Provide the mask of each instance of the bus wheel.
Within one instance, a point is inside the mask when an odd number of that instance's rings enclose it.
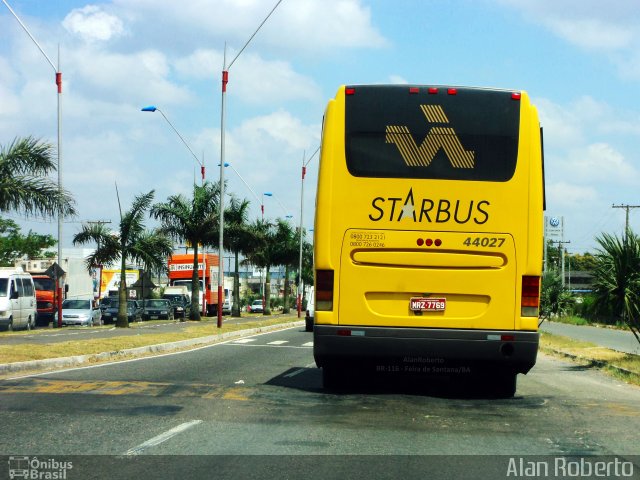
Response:
[[[494,376],[488,384],[491,389],[492,394],[497,398],[511,398],[515,395],[517,386],[517,373],[506,372],[505,373]]]

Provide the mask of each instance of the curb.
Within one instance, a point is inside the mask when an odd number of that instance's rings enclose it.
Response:
[[[629,370],[613,365],[606,361],[593,359],[588,357],[573,354],[552,348],[546,347],[546,351],[547,350],[553,354],[557,355],[577,361],[587,362],[591,365],[601,369],[605,368],[613,370],[619,373],[625,374],[631,376],[638,376],[638,374]],[[625,353],[624,351],[619,353]]]
[[[304,320],[291,322],[244,330],[238,330],[221,334],[141,347],[115,351],[92,354],[11,363],[0,365],[0,374],[13,373],[34,370],[52,370],[117,359],[133,356],[139,356],[150,353],[161,353],[218,343],[225,340],[291,328],[305,325]]]

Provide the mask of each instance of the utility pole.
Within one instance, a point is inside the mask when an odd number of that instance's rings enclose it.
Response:
[[[561,271],[562,285],[564,288],[565,284],[565,249],[562,244],[567,244],[571,243],[570,241],[558,240],[559,241],[550,240],[550,242],[554,244],[558,244],[561,251]]]
[[[623,205],[625,204],[617,205],[613,204],[611,208],[624,208],[626,211],[626,220],[625,224],[624,241],[625,245],[627,243],[629,227],[629,213],[630,209],[639,208],[640,208],[640,205]]]

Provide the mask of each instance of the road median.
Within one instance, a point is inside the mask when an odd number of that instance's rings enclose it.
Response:
[[[304,325],[304,321],[300,321],[294,316],[285,316],[277,318],[224,326],[218,330],[215,324],[190,327],[181,332],[163,333],[139,336],[130,336],[102,339],[94,339],[81,342],[73,341],[40,345],[28,344],[3,346],[0,350],[0,376],[5,377],[10,374],[21,373],[25,374],[109,362],[173,352],[201,347],[251,335]]]

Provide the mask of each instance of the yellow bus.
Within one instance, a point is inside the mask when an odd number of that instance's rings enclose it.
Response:
[[[517,373],[527,373],[535,364],[539,341],[538,322],[543,243],[544,183],[542,136],[537,111],[524,91],[442,86],[383,85],[342,86],[326,108],[323,127],[314,230],[315,288],[314,356],[327,388],[343,382],[343,372],[353,366],[366,367],[383,374],[421,373],[446,376],[461,382],[478,378],[500,396],[514,396]]]

